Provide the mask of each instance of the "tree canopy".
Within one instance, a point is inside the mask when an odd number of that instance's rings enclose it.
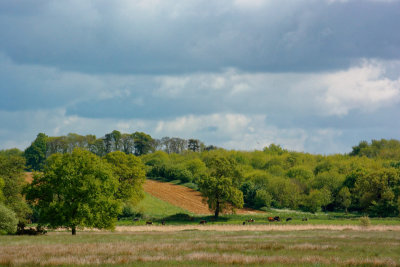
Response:
[[[145,181],[146,176],[145,169],[143,164],[139,158],[131,154],[128,155],[119,151],[109,153],[105,156],[105,160],[111,165],[113,171],[119,182],[118,190],[116,194],[116,198],[124,201],[132,205],[137,204],[144,196],[142,186]]]
[[[75,149],[71,153],[59,154],[55,154],[49,157],[42,173],[35,173],[33,182],[27,190],[27,198],[39,211],[39,224],[47,224],[53,227],[66,227],[71,229],[74,236],[77,227],[109,228],[113,228],[117,216],[121,209],[121,201],[115,197],[118,193],[119,183],[117,177],[115,177],[112,167],[91,152],[79,149]]]

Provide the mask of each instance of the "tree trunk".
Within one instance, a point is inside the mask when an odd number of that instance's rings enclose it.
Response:
[[[220,210],[220,204],[218,200],[216,204],[215,215],[215,219],[218,219],[219,214]]]
[[[76,235],[76,226],[72,226],[72,235]]]

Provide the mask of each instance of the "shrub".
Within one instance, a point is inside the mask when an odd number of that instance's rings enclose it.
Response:
[[[198,185],[194,183],[189,182],[187,183],[181,184],[184,186],[197,191],[198,189]]]
[[[16,232],[17,228],[18,221],[14,212],[6,207],[4,205],[0,204],[0,233],[4,233],[11,234]]]
[[[360,225],[364,227],[369,227],[371,224],[371,222],[368,216],[364,216],[360,218]]]
[[[256,191],[256,195],[254,200],[254,204],[256,208],[266,207],[270,207],[271,206],[272,198],[271,194],[269,194],[266,190],[262,189],[260,189]]]
[[[122,213],[117,217],[122,218],[129,218],[138,217],[142,217],[142,212],[137,210],[134,206],[127,204],[126,204],[123,206]]]

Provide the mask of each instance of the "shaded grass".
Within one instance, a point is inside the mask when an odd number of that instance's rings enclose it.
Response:
[[[258,266],[347,266],[351,265],[368,266],[395,266],[400,264],[400,231],[364,231],[344,230],[340,231],[320,230],[308,230],[304,231],[242,231],[238,232],[224,231],[187,231],[118,233],[104,232],[79,232],[77,236],[55,232],[45,236],[28,237],[24,236],[0,236],[0,265],[94,265],[107,266],[111,265],[122,266],[171,266],[175,265],[186,266],[196,265],[205,266],[222,266],[230,264]]]

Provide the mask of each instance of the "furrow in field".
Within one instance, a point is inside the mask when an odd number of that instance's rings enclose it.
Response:
[[[144,191],[160,199],[168,202],[174,205],[182,208],[192,213],[199,214],[211,214],[208,208],[208,205],[202,201],[202,197],[200,192],[194,190],[186,187],[169,183],[161,182],[147,179],[144,185]],[[248,209],[240,209],[235,212],[241,214],[252,214],[260,212],[258,211]]]

